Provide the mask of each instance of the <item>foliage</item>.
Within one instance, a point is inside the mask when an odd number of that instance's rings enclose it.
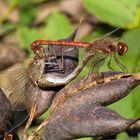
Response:
[[[111,25],[116,26],[114,27],[131,28],[138,27],[140,23],[140,5],[139,7],[140,1],[138,0],[131,0],[127,1],[123,0],[119,0],[115,1],[111,0],[105,1],[107,0],[101,0],[103,1],[99,2],[95,0],[83,0],[83,3],[87,11],[96,16],[102,21]]]

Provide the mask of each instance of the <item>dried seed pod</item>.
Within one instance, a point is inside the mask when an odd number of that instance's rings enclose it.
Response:
[[[95,137],[104,136],[108,136],[116,134],[121,132],[128,128],[131,125],[140,119],[140,118],[130,119],[125,119],[117,114],[117,113],[111,110],[104,107],[95,105],[83,104],[83,105],[72,109],[71,111],[67,110],[67,108],[63,108],[64,110],[64,112],[60,112],[59,110],[59,116],[58,114],[52,118],[46,126],[43,136],[43,139],[46,140],[69,140],[83,137],[90,136]]]
[[[73,84],[67,86],[59,92],[56,95],[52,105],[52,113],[47,123],[44,133],[43,137],[44,139],[55,140],[57,137],[57,140],[62,139],[60,140],[71,139],[89,136],[97,137],[101,136],[105,137],[119,133],[125,130],[132,124],[139,120],[139,118],[133,119],[126,119],[120,116],[115,112],[111,110],[104,107],[102,107],[115,102],[119,100],[129,94],[132,89],[137,86],[140,82],[140,73],[134,74],[125,74],[113,72],[113,73],[108,72],[106,73],[102,73],[99,75],[90,75],[88,79],[83,79]]]
[[[12,124],[12,119],[14,119],[14,115],[12,111],[11,110],[11,105],[10,103],[1,89],[0,90],[0,140],[4,140],[2,139],[8,140],[6,136],[10,136],[10,139],[13,140],[18,140],[18,136],[17,135],[14,131],[14,128],[12,127],[16,126]]]
[[[58,102],[66,102],[67,106],[71,106],[73,105],[74,107],[84,103],[93,104],[103,105],[103,106],[112,104],[113,103],[128,95],[130,91],[134,88],[140,83],[140,79],[133,76],[133,74],[124,74],[113,72],[109,72],[105,73],[100,73],[99,79],[98,77],[97,79],[96,74],[93,74],[89,75],[89,79],[85,80],[85,78],[75,82],[75,83],[70,84],[61,90],[56,96],[53,101],[52,108],[53,108],[59,104],[62,104]]]
[[[26,104],[28,112],[30,112],[32,106],[31,106],[34,101],[35,101],[37,106],[37,110],[35,116],[35,118],[43,114],[49,107],[52,102],[53,98],[55,95],[57,91],[53,90],[55,89],[51,90],[46,88],[42,89],[36,86],[35,86],[30,80],[26,86],[26,94],[25,92],[26,97],[25,95],[26,100]]]
[[[18,62],[24,61],[22,60],[26,58],[26,53],[24,51],[17,47],[13,46],[10,46],[13,44],[4,44],[2,45],[1,43],[0,50],[0,55],[1,53],[0,58],[0,70],[2,70]]]
[[[11,105],[10,103],[1,89],[0,90],[0,132],[6,130],[7,128],[7,126],[9,122],[12,117],[12,112],[10,111]]]

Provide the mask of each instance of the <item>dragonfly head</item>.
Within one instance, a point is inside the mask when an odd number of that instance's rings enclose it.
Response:
[[[39,58],[43,58],[46,57],[45,49],[41,46],[37,46],[33,48],[33,51],[35,55]]]
[[[128,50],[128,45],[126,43],[122,42],[118,42],[117,47],[117,51],[120,56],[121,56],[125,55]]]

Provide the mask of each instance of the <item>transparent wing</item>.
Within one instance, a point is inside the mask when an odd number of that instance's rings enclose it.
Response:
[[[28,112],[27,110],[19,111],[14,111],[13,114],[13,118],[11,123],[11,127],[9,131],[10,132],[16,128],[18,128],[20,126],[28,119],[27,123],[25,127],[26,130],[29,126],[30,126],[32,121],[34,118],[36,114],[36,109],[35,107],[35,111],[34,108],[35,106],[36,108],[37,99],[39,94],[38,93],[39,88],[32,83],[31,80],[28,80],[28,84],[27,82],[28,87],[27,87],[30,92],[31,90],[31,93],[28,93],[32,96],[28,97],[30,96],[25,96],[26,102],[28,102],[28,105],[26,107],[28,108]],[[31,98],[27,100],[27,97]],[[17,97],[19,98],[17,99],[23,99],[21,98]]]
[[[3,91],[9,100],[12,106],[12,110],[14,111],[18,111],[25,110],[26,108],[26,104],[25,97],[26,85],[28,81],[29,83],[30,76],[29,78],[30,73],[34,78],[34,80],[37,80],[39,76],[40,78],[41,72],[40,72],[41,70],[40,65],[39,67],[36,62],[35,64],[31,66],[31,70],[29,75],[29,70],[23,68],[19,69],[15,69],[13,70],[0,73],[0,86]],[[32,89],[30,90],[33,90],[32,86],[27,87]],[[32,85],[32,82],[31,83]]]
[[[96,52],[92,58],[87,65],[91,72],[99,72],[99,71],[101,67],[104,63],[107,56],[103,54],[100,54]]]
[[[26,108],[25,99],[25,86],[28,80],[28,73],[26,69],[19,69],[17,70],[13,70],[0,73],[0,86],[4,93],[6,95],[10,102],[12,106],[12,110],[18,110],[16,111],[23,110]]]
[[[111,35],[112,36],[120,30],[122,28],[117,28],[113,30],[107,33],[106,33],[99,37],[99,36],[96,37],[95,35],[94,40],[99,39],[111,39]]]

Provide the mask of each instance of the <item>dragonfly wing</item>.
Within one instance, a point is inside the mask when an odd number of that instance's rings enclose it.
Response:
[[[12,110],[18,110],[16,111],[23,110],[26,108],[25,101],[25,86],[28,80],[28,75],[27,70],[23,69],[18,69],[20,70],[15,70],[3,72],[0,75],[0,86],[2,89],[5,95],[6,95],[12,106]]]
[[[89,67],[91,71],[96,73],[97,71],[98,73],[101,67],[104,63],[105,61],[106,55],[101,54],[97,53],[96,52],[90,61],[89,60],[88,67]]]

